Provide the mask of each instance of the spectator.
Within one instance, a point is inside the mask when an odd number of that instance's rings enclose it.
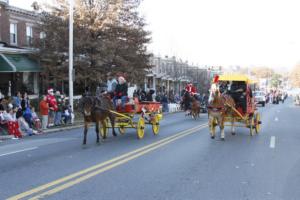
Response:
[[[7,131],[7,127],[6,129],[7,125],[7,122],[4,118],[4,117],[6,113],[6,112],[1,102],[2,100],[1,98],[0,101],[0,135],[3,134],[7,135],[8,134]]]
[[[27,136],[25,135],[31,136],[36,134],[37,132],[31,128],[22,115],[18,115],[17,119],[19,126],[21,132],[23,136]],[[18,110],[18,112],[21,112],[21,110]]]
[[[16,117],[16,108],[14,111],[12,103],[11,105],[10,103],[8,106],[8,111],[3,113],[3,120],[7,121],[8,127],[8,132],[10,135],[14,135],[14,138],[12,139],[17,139],[22,137],[22,134],[19,129],[19,125],[17,120]]]
[[[162,97],[161,101],[163,108],[163,112],[169,112],[168,103],[168,99],[167,94],[164,94]]]
[[[55,114],[55,118],[54,123],[55,126],[60,126],[61,124],[62,119],[62,115],[63,107],[64,99],[58,90],[57,92],[56,90],[55,99],[56,97],[57,106],[57,110]]]
[[[57,104],[56,99],[54,95],[54,90],[51,88],[49,89],[48,90],[47,100],[49,108],[48,121],[48,125],[49,127],[54,125],[54,121],[55,113],[56,112],[58,108],[57,109]]]
[[[67,124],[72,123],[72,112],[71,108],[68,104],[68,102],[66,102],[66,104],[63,108],[62,118],[64,122],[64,124]]]
[[[27,109],[25,108],[30,108],[29,104],[30,106],[30,103],[29,98],[26,92],[22,95],[21,102],[21,107],[23,112]]]
[[[39,131],[37,132],[40,133],[42,132],[42,126],[41,121],[35,111],[35,108],[33,107],[31,108],[32,114],[32,120],[35,130]]]
[[[22,98],[21,93],[19,90],[13,98],[13,106],[16,107],[21,108],[21,102]]]
[[[43,96],[43,99],[41,101],[39,105],[40,107],[40,113],[42,117],[42,130],[43,130],[47,129],[48,123],[48,122],[49,106],[47,100],[47,96]]]

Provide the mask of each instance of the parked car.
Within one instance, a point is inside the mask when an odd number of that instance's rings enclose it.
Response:
[[[253,93],[256,103],[259,104],[260,104],[264,107],[266,103],[266,94],[262,91],[256,91]]]

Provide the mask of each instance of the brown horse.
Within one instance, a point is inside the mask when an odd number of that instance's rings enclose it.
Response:
[[[191,116],[195,119],[199,118],[200,116],[200,103],[195,97],[191,97],[191,103],[192,101],[191,106]]]
[[[215,128],[217,124],[220,128],[221,134],[221,140],[225,140],[224,126],[225,120],[225,116],[230,116],[232,120],[231,123],[231,131],[233,135],[235,134],[234,125],[234,112],[231,108],[231,107],[235,107],[235,103],[232,97],[228,95],[224,94],[221,94],[220,90],[216,84],[213,84],[211,88],[209,101],[208,104],[209,125],[210,129],[211,138],[214,139],[215,137]]]
[[[109,118],[112,126],[112,132],[114,136],[118,136],[115,132],[114,126],[115,122],[115,116],[108,110],[113,110],[113,106],[112,102],[109,97],[108,97],[104,95],[100,95],[99,97],[89,96],[85,96],[80,100],[80,104],[79,105],[82,110],[82,112],[84,116],[84,134],[83,145],[87,144],[86,143],[86,139],[88,130],[88,127],[91,122],[95,122],[96,127],[96,131],[97,143],[99,143],[99,132],[100,122],[102,125],[103,130],[107,129],[106,128],[106,124],[105,121],[107,117]],[[105,139],[105,135],[103,139]]]

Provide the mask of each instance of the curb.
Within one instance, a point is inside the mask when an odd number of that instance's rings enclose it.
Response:
[[[81,124],[80,125],[68,126],[67,127],[53,128],[47,129],[43,131],[43,134],[48,133],[50,133],[62,131],[70,130],[83,127],[85,125]]]
[[[14,138],[14,136],[12,135],[0,135],[0,140],[5,140]]]

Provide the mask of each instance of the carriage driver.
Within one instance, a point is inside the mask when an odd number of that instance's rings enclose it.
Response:
[[[117,100],[120,99],[121,99],[121,105],[123,112],[125,109],[125,104],[127,100],[128,96],[127,98],[128,93],[127,95],[128,90],[128,86],[124,77],[120,76],[118,78],[118,82],[116,86],[114,94],[113,101],[115,108],[117,108]]]

